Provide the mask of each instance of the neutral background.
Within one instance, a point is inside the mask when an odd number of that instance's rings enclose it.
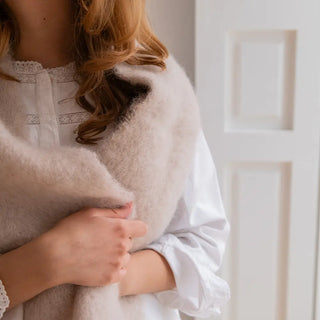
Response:
[[[164,43],[172,54],[174,54],[177,59],[185,69],[193,84],[194,84],[195,74],[195,0],[147,0],[149,17],[159,39],[164,42]]]
[[[227,215],[231,224],[231,232],[221,274],[230,284],[232,298],[223,315],[223,320],[320,320],[320,290],[319,220],[319,204],[320,71],[320,0],[147,0],[152,24],[158,36],[185,69],[195,87],[203,120],[203,128],[216,165]]]

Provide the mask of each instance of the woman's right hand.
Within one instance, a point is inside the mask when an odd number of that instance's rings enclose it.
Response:
[[[87,286],[104,286],[112,283],[119,282],[126,273],[125,267],[131,258],[128,252],[132,246],[132,238],[145,236],[147,229],[147,225],[143,222],[139,220],[126,220],[132,209],[129,204],[118,209],[92,208],[85,208],[61,220],[51,229],[43,235],[49,248],[52,271],[54,275],[56,285],[65,283],[69,283]]]

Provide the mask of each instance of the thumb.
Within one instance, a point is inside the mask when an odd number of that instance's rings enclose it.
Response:
[[[112,214],[111,217],[117,218],[121,218],[125,219],[131,214],[133,205],[133,202],[130,202],[126,204],[125,205],[118,208],[110,208]]]

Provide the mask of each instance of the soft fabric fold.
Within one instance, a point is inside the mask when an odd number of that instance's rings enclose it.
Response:
[[[57,146],[48,148],[36,146],[24,140],[25,117],[23,97],[18,95],[19,83],[1,79],[0,84],[0,254],[20,246],[48,230],[61,219],[85,207],[100,207],[113,208],[134,200],[134,207],[129,219],[140,219],[148,224],[148,232],[145,237],[134,239],[131,252],[141,249],[162,235],[173,215],[187,179],[194,153],[196,140],[201,124],[199,108],[192,86],[184,71],[171,54],[166,61],[167,70],[163,71],[154,66],[137,66],[121,63],[115,67],[115,73],[122,78],[134,83],[146,84],[150,89],[145,99],[135,101],[132,105],[133,111],[128,121],[124,122],[117,128],[110,126],[103,134],[103,139],[94,146]],[[67,284],[46,290],[23,304],[23,320],[56,320],[61,319],[84,320],[117,319],[144,320],[139,306],[139,296],[119,297],[118,284],[102,287],[86,287]],[[7,56],[0,61],[0,67],[14,76],[14,71],[11,67],[11,58]]]

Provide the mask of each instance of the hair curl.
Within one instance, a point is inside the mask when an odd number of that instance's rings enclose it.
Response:
[[[124,62],[133,65],[155,65],[165,71],[166,65],[164,61],[168,56],[168,50],[153,33],[145,10],[145,0],[77,0],[73,1],[74,9],[74,27],[73,31],[74,43],[74,58],[76,69],[76,74],[80,77],[79,88],[74,98],[82,108],[92,113],[89,119],[80,124],[77,129],[76,142],[83,144],[94,144],[102,138],[94,136],[104,131],[108,125],[112,124],[116,125],[127,119],[130,112],[130,106],[134,100],[147,94],[149,88],[142,84],[132,84],[118,77],[113,73],[113,69],[116,64]],[[19,30],[18,25],[9,7],[1,0],[0,5],[0,58],[19,43]],[[6,74],[0,70],[0,77],[9,80],[20,81],[10,75]],[[88,93],[94,102],[93,107],[85,96]]]

